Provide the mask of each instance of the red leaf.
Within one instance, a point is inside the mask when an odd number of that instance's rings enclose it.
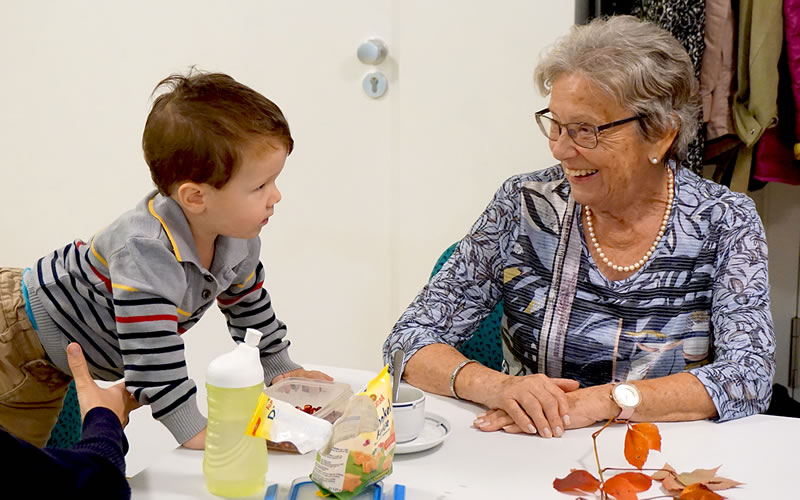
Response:
[[[650,447],[648,437],[636,428],[629,426],[626,433],[624,445],[624,454],[627,461],[636,468],[641,469],[646,461],[648,456]]]
[[[721,500],[725,498],[712,491],[701,483],[695,483],[684,488],[678,500]]]
[[[618,474],[605,481],[604,491],[618,500],[637,500],[637,492],[645,491],[651,488],[652,480],[650,476],[636,472],[627,472]]]
[[[553,486],[557,491],[567,493],[593,493],[599,488],[600,482],[591,474],[584,470],[580,470],[572,469],[569,475],[562,479],[556,478],[553,482]]]
[[[640,423],[630,426],[634,429],[642,433],[647,438],[649,449],[655,450],[661,452],[661,437],[658,429],[656,425],[651,423]]]

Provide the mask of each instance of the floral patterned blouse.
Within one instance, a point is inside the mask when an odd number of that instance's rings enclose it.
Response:
[[[466,341],[502,298],[504,305],[502,332],[505,371],[516,375],[539,373],[578,380],[582,387],[620,381],[660,377],[684,371],[694,374],[708,390],[721,422],[765,411],[771,398],[775,341],[769,302],[767,250],[763,227],[751,198],[699,177],[684,167],[676,170],[675,202],[665,234],[650,259],[630,277],[617,281],[608,280],[599,270],[587,248],[578,205],[570,195],[570,186],[559,165],[544,170],[508,178],[439,273],[424,287],[398,321],[384,345],[384,359],[390,363],[391,353],[402,346],[409,357],[425,345],[443,343],[457,347]]]

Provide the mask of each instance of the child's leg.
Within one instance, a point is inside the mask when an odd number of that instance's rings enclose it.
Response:
[[[0,268],[0,424],[12,434],[37,446],[44,446],[56,421],[71,378],[50,363],[26,313],[22,287],[22,269]]]

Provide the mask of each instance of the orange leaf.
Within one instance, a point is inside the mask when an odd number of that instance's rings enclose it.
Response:
[[[562,479],[556,478],[553,482],[553,486],[558,492],[573,493],[578,493],[583,492],[588,493],[592,493],[596,491],[600,485],[600,481],[591,474],[584,470],[580,470],[572,469],[569,475]]]
[[[712,491],[701,483],[695,483],[684,488],[680,495],[679,500],[721,500],[725,498]]]
[[[651,423],[640,423],[630,426],[634,429],[642,433],[647,438],[649,449],[655,450],[661,452],[661,437],[658,429],[656,425]]]
[[[650,447],[647,436],[634,427],[629,426],[626,433],[624,445],[624,454],[627,461],[636,468],[641,469],[648,457]]]
[[[637,492],[646,491],[651,487],[652,479],[647,475],[636,472],[627,472],[618,474],[605,481],[604,491],[618,500],[637,500]]]

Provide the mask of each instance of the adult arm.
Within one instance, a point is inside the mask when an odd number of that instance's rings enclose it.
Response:
[[[517,423],[517,428],[529,433],[540,433],[545,437],[561,436],[570,421],[569,391],[575,391],[579,386],[578,382],[570,379],[550,378],[541,374],[518,376],[506,375],[476,363],[470,363],[460,370],[454,382],[454,390],[459,398],[479,403],[491,409],[502,409],[504,414]],[[466,358],[453,347],[443,344],[431,344],[417,351],[407,363],[405,377],[411,384],[426,391],[450,396],[450,379],[453,372]],[[501,427],[485,430],[497,430]]]
[[[704,385],[691,373],[683,372],[664,377],[630,382],[638,388],[642,396],[642,402],[636,409],[631,419],[633,421],[660,422],[701,420],[717,416],[717,410]],[[612,384],[604,384],[575,390],[565,395],[569,409],[569,421],[565,429],[581,428],[618,416],[620,409],[611,397]],[[476,419],[473,425],[483,431],[496,431],[501,429],[511,433],[521,432],[521,428],[504,409],[498,408],[487,412]]]
[[[392,352],[402,348],[405,352],[404,364],[421,349],[431,344],[445,344],[456,348],[472,336],[480,322],[487,316],[502,297],[503,249],[513,240],[518,226],[519,186],[510,179],[498,190],[491,202],[469,232],[459,243],[450,258],[422,289],[396,323],[383,346],[384,361],[390,364],[391,370],[404,368],[392,366]],[[443,380],[430,380],[431,384],[446,385],[446,377],[438,377]],[[404,370],[404,376],[413,376],[414,367]],[[426,375],[436,377],[436,373]]]
[[[128,446],[120,423],[114,412],[106,408],[98,407],[88,411],[84,420],[81,440],[72,449],[39,448],[16,438],[4,430],[0,430],[0,448],[10,458],[0,470],[5,488],[15,489],[13,485],[23,485],[37,496],[41,495],[70,498],[106,498],[110,500],[130,498],[130,489],[124,474],[124,456]]]
[[[56,497],[126,499],[130,498],[130,489],[124,475],[125,469],[124,455],[129,447],[123,429],[131,411],[139,406],[122,384],[103,389],[97,386],[90,376],[85,358],[79,345],[72,343],[67,348],[67,359],[74,378],[83,422],[81,440],[70,449],[38,448],[11,435],[4,430],[0,430],[0,448],[13,460],[6,460],[1,470],[6,487],[17,484],[30,488],[37,496],[52,496]]]
[[[456,348],[471,337],[480,323],[491,311],[502,297],[505,253],[516,238],[519,225],[520,195],[520,179],[515,177],[506,181],[469,232],[459,243],[452,256],[417,296],[396,324],[384,345],[384,358],[387,363],[392,363],[392,353],[401,347],[406,352],[404,376],[409,382],[431,392],[450,395],[449,384],[454,369],[465,359]],[[535,432],[538,426],[544,436],[559,434],[565,428],[561,416],[569,413],[563,391],[577,388],[577,382],[537,375],[511,377],[473,363],[464,367],[457,376],[455,389],[459,397],[477,402],[492,408],[504,408],[517,419],[526,432]]]
[[[736,197],[719,223],[720,234],[713,288],[711,318],[714,335],[714,360],[711,364],[689,370],[703,384],[714,403],[720,422],[734,419],[766,411],[771,398],[774,373],[775,338],[769,300],[767,248],[763,227],[753,202],[743,195],[730,195]]]

